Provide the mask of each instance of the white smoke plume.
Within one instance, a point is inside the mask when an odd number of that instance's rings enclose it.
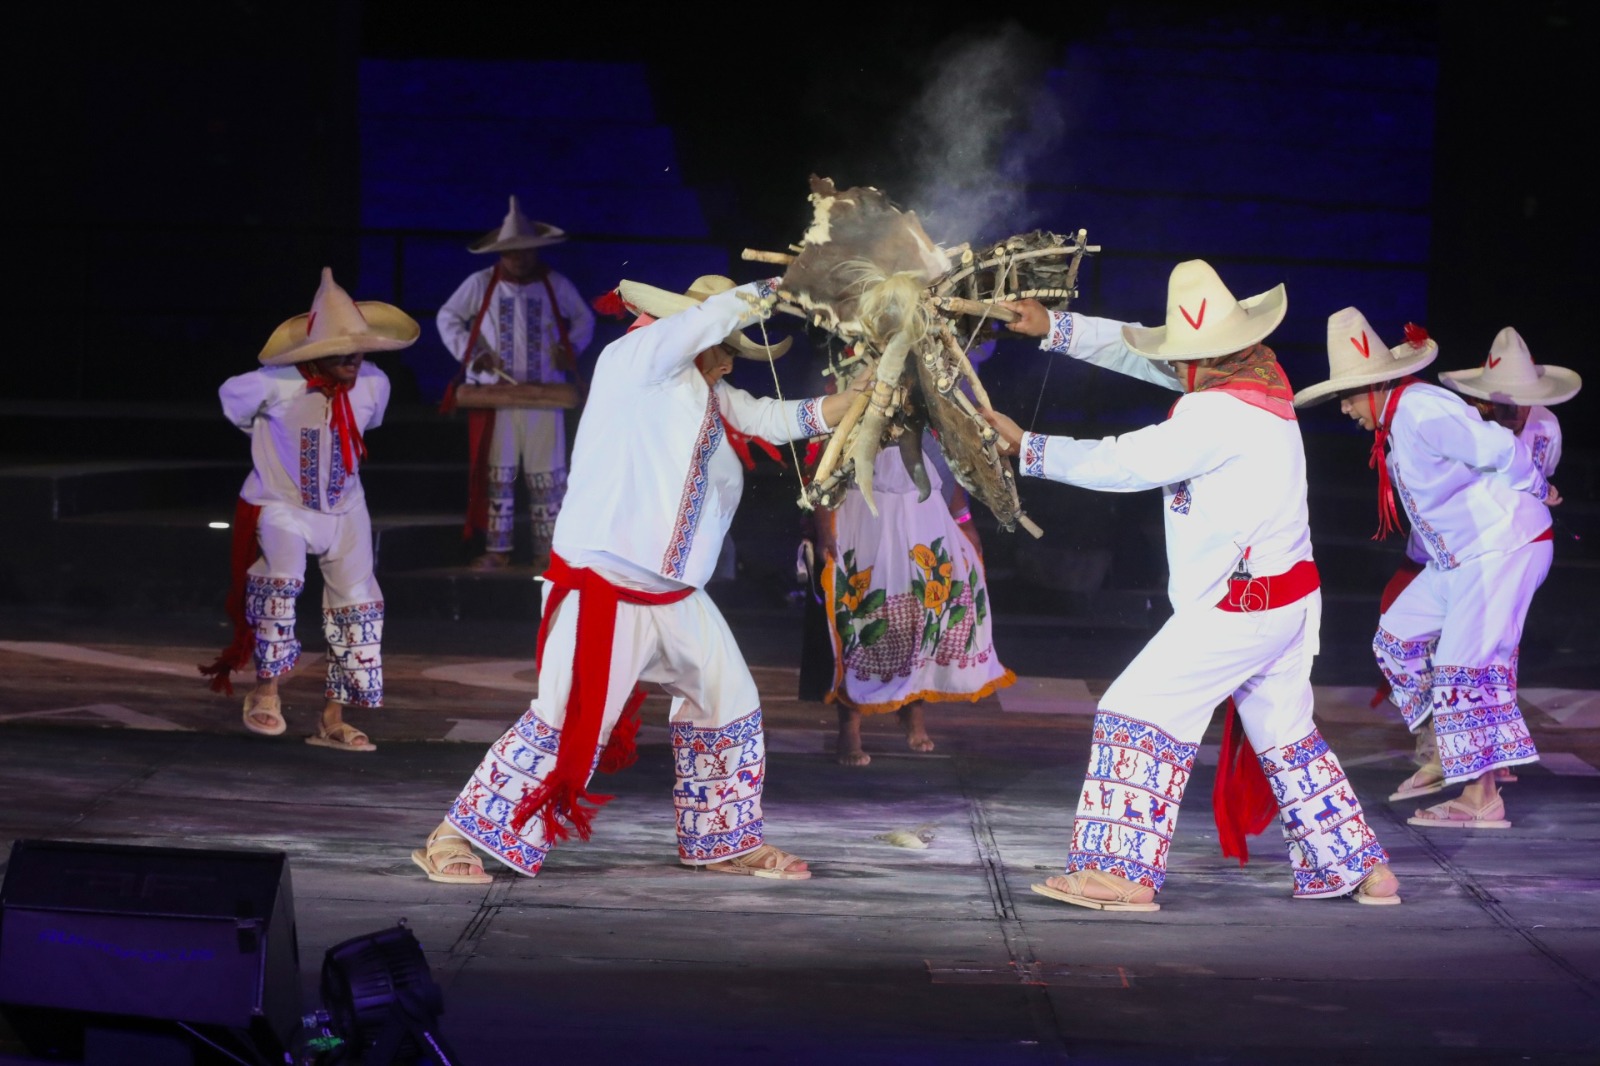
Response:
[[[1056,102],[1047,91],[1044,76],[1054,56],[1018,26],[1010,23],[985,36],[950,43],[933,59],[929,79],[909,117],[906,136],[899,140],[912,146],[911,183],[896,199],[904,206],[916,210],[930,236],[946,244],[967,240],[980,242],[1020,232],[1039,224],[1029,216],[1025,184],[1034,164],[1057,150],[1065,127]]]

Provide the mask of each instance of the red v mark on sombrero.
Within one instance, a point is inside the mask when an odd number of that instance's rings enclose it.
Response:
[[[1350,342],[1364,358],[1370,358],[1370,343],[1368,338],[1364,331],[1362,331],[1359,342],[1354,338],[1349,338]]]
[[[1491,356],[1487,358],[1486,367],[1491,369],[1497,367],[1500,363],[1502,361],[1500,357]]]
[[[1185,308],[1180,305],[1180,311],[1185,319],[1193,329],[1198,330],[1203,323],[1206,309],[1206,299],[1203,299],[1198,313],[1198,317],[1191,317]]]

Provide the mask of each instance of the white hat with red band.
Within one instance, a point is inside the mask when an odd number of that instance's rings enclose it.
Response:
[[[377,301],[355,302],[334,280],[330,268],[325,267],[309,313],[294,316],[277,327],[258,356],[262,365],[273,366],[301,363],[327,356],[397,350],[409,347],[421,336],[418,323],[398,307]]]
[[[1329,316],[1327,330],[1330,376],[1328,380],[1307,387],[1295,394],[1294,406],[1301,407],[1321,402],[1344,390],[1377,384],[1409,375],[1432,363],[1438,354],[1438,346],[1421,328],[1408,323],[1405,342],[1393,348],[1384,345],[1362,313],[1354,307],[1347,307]]]
[[[1511,326],[1499,331],[1482,368],[1440,372],[1438,376],[1442,384],[1468,396],[1520,406],[1547,405],[1564,402],[1575,396],[1581,387],[1581,377],[1574,371],[1560,367],[1535,364],[1521,335]]]
[[[1189,260],[1176,265],[1169,278],[1166,324],[1160,327],[1124,326],[1122,332],[1125,343],[1138,354],[1154,359],[1174,361],[1208,358],[1231,354],[1248,348],[1266,338],[1282,321],[1287,309],[1286,288],[1282,283],[1265,293],[1242,300],[1235,299],[1212,267],[1203,260]]]
[[[633,310],[658,320],[699,305],[710,297],[734,289],[737,285],[728,277],[717,275],[705,275],[697,278],[683,294],[634,281],[622,280],[616,290],[624,303]],[[769,346],[755,342],[738,330],[724,340],[737,354],[746,358],[772,360],[782,356],[790,346],[792,338],[785,338]]]

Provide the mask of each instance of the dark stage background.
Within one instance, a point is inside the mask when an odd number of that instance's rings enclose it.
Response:
[[[592,295],[626,274],[671,286],[706,268],[754,273],[730,257],[748,243],[780,248],[801,231],[807,173],[878,185],[930,218],[936,237],[995,236],[1034,225],[1088,229],[1107,249],[1086,286],[1084,309],[1129,318],[1159,316],[1166,272],[1181,257],[1207,256],[1241,296],[1287,279],[1292,313],[1278,341],[1298,382],[1318,375],[1324,316],[1355,302],[1390,339],[1415,318],[1441,339],[1441,367],[1475,364],[1500,326],[1515,323],[1539,358],[1584,370],[1595,216],[1577,161],[1593,130],[1595,14],[1589,6],[1545,1],[1485,7],[1443,3],[1166,6],[1084,3],[1006,20],[935,17],[912,6],[880,5],[848,24],[842,12],[673,12],[642,6],[346,3],[162,5],[89,18],[33,12],[10,37],[12,276],[22,373],[7,374],[7,398],[139,401],[208,400],[219,376],[246,367],[273,324],[304,307],[324,262],[359,296],[396,299],[423,320],[478,261],[459,245],[499,221],[507,192],[579,238],[548,257]],[[447,368],[431,329],[405,363],[416,383],[401,398],[434,392]],[[1061,417],[1084,414],[1063,396],[1047,397]],[[1590,443],[1589,419],[1572,418],[1567,433]]]
[[[215,387],[247,368],[275,324],[307,307],[323,264],[357,297],[398,302],[425,325],[421,342],[384,362],[396,393],[373,463],[465,464],[461,429],[432,410],[453,368],[431,323],[439,303],[483,260],[462,246],[500,221],[508,194],[574,237],[545,256],[591,297],[627,277],[680,288],[699,273],[760,274],[736,257],[743,246],[782,248],[804,230],[808,173],[885,188],[947,242],[1084,226],[1105,251],[1086,268],[1080,311],[1158,322],[1172,264],[1207,257],[1240,297],[1287,281],[1291,310],[1272,342],[1297,386],[1324,376],[1326,315],[1354,303],[1392,344],[1408,320],[1423,323],[1442,344],[1437,369],[1478,365],[1499,328],[1515,324],[1538,358],[1596,379],[1586,317],[1595,291],[1595,213],[1579,159],[1593,139],[1595,8],[1547,0],[1522,3],[1078,4],[1005,18],[952,16],[911,4],[822,9],[342,2],[265,4],[234,1],[96,12],[27,10],[7,37],[12,364],[0,392],[0,459],[246,462],[245,448],[215,412]],[[1097,436],[1162,416],[1170,398],[1113,374],[1045,363],[1028,344],[1000,342],[982,370],[998,405],[1039,428]],[[1032,494],[1042,508],[1066,509],[1050,551],[1118,558],[1081,574],[996,546],[994,572],[1060,589],[1161,587],[1159,536],[1147,503],[1067,490]],[[1393,560],[1370,549],[1373,482],[1356,429],[1327,404],[1305,413],[1319,559],[1337,577],[1348,538],[1351,595],[1380,585]],[[53,487],[39,505],[56,519],[107,509],[187,508],[225,518],[240,470]],[[406,557],[387,533],[380,574],[458,553],[447,520],[465,486],[457,471],[395,470],[396,490],[371,486],[373,504],[427,505],[435,528]],[[1559,410],[1568,443],[1562,469],[1564,553],[1586,553],[1597,493],[1592,389]],[[72,561],[73,532],[0,579],[0,599],[115,598]],[[763,495],[758,476],[734,534],[749,544],[771,531],[791,554],[797,520],[788,487]],[[172,551],[193,571],[216,566],[195,603],[221,596],[225,546],[199,542]],[[821,381],[803,343],[778,366],[788,396],[813,391]],[[118,535],[155,546],[190,543],[154,526]],[[747,365],[735,381],[769,392],[766,369]],[[13,527],[36,541],[38,525],[17,506]],[[605,323],[589,357],[621,326]]]

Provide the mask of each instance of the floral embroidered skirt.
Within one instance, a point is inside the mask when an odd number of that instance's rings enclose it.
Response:
[[[888,713],[916,701],[975,701],[1014,682],[1015,676],[1000,663],[993,647],[991,606],[981,561],[936,489],[920,504],[914,491],[896,492],[881,479],[874,494],[880,515],[874,517],[859,492],[851,489],[835,515],[839,558],[828,558],[821,575],[836,663],[834,684],[826,699],[858,708],[864,714]]]

